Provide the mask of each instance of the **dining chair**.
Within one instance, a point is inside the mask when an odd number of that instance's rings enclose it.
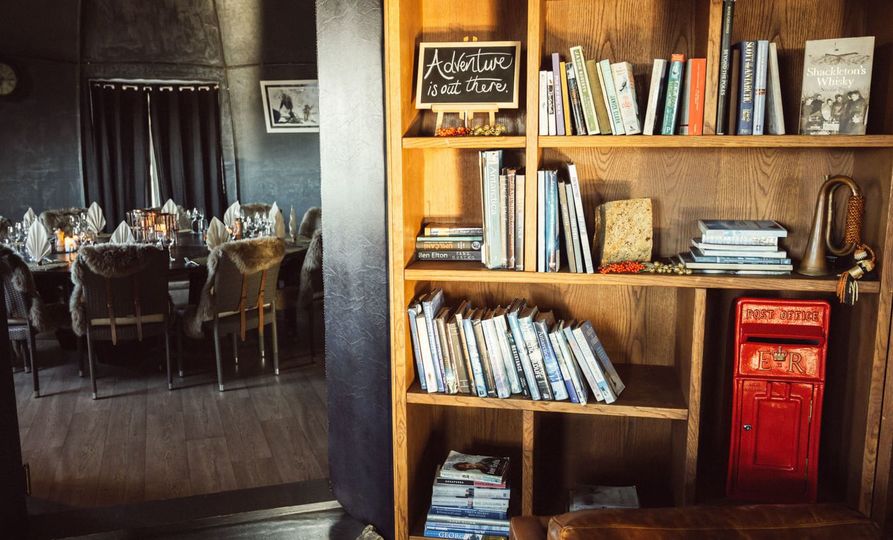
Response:
[[[142,342],[145,338],[163,336],[164,340],[168,388],[173,389],[170,351],[169,328],[171,305],[167,287],[168,257],[166,252],[153,246],[137,245],[106,244],[82,247],[72,268],[72,281],[74,285],[70,306],[73,328],[78,336],[86,335],[89,370],[93,399],[97,399],[96,364],[93,343],[97,341],[108,341],[116,346],[121,340]]]
[[[70,208],[45,210],[39,216],[40,222],[51,232],[57,229],[62,229],[66,235],[72,234],[70,217],[76,218],[87,212],[88,208],[80,208],[74,207]]]
[[[312,207],[307,210],[303,216],[300,224],[298,233],[299,235],[307,238],[311,238],[315,232],[321,228],[321,208],[317,207]]]
[[[187,336],[197,339],[203,338],[210,332],[213,338],[217,372],[218,391],[224,392],[223,367],[220,338],[229,334],[232,338],[236,365],[238,363],[238,340],[245,341],[247,330],[257,330],[261,360],[265,360],[265,326],[271,326],[274,369],[274,374],[279,375],[279,361],[276,316],[276,290],[280,266],[285,254],[285,242],[272,236],[224,243],[211,251],[207,261],[208,275],[197,306],[192,306],[185,311],[182,321],[182,328]]]
[[[9,229],[13,224],[11,220],[3,216],[0,216],[0,239],[6,239],[9,233]]]
[[[305,310],[308,321],[308,333],[310,344],[311,357],[315,357],[315,335],[314,330],[316,307],[322,304],[324,299],[323,288],[322,263],[323,246],[321,229],[317,228],[313,233],[302,265],[299,284],[298,307]]]
[[[27,359],[23,358],[25,372],[31,371],[34,398],[40,396],[36,341],[38,335],[50,334],[56,330],[70,325],[65,305],[58,303],[45,304],[39,296],[31,271],[22,258],[11,249],[0,246],[0,274],[6,306],[8,333],[10,341],[22,344],[27,351]]]

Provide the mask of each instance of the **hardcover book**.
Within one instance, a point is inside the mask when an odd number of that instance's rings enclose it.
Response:
[[[674,135],[676,132],[681,95],[683,91],[682,87],[685,67],[685,55],[681,54],[673,54],[670,63],[661,132],[662,135]]]
[[[730,106],[730,98],[732,94],[731,81],[733,72],[731,53],[731,39],[733,24],[735,0],[723,0],[723,16],[722,32],[720,44],[720,66],[718,86],[716,127],[715,131],[717,135],[725,135],[733,132],[729,125],[728,113]]]
[[[559,69],[561,88],[561,98],[563,117],[563,134],[568,136],[572,135],[572,130],[570,116],[570,110],[569,91],[567,77],[567,66],[566,62],[562,61],[559,64]]]
[[[687,80],[689,83],[688,102],[688,135],[702,135],[704,131],[704,114],[706,83],[706,67],[707,63],[705,58],[694,58],[689,60],[688,67],[691,76],[687,72]]]
[[[641,124],[640,120],[632,65],[628,62],[619,62],[611,65],[611,69],[621,115],[621,117],[626,135],[630,135],[641,134]]]
[[[847,38],[807,41],[805,47],[804,66],[800,115],[800,133],[813,135],[858,134],[864,135],[866,130],[870,93],[875,37],[865,37]]]
[[[579,136],[588,134],[582,109],[582,104],[577,83],[575,70],[573,65],[567,64],[567,71],[568,90],[571,107],[573,134]]]
[[[564,95],[564,88],[562,84],[562,74],[560,56],[557,52],[551,55],[552,63],[552,71],[554,91],[554,104],[556,124],[556,135],[561,136],[566,136],[564,122],[564,110],[565,106]]]
[[[445,237],[462,236],[483,237],[483,228],[479,225],[456,223],[433,222],[426,223],[423,229],[423,236],[430,237]]]
[[[654,135],[655,130],[660,131],[660,120],[663,116],[663,108],[665,100],[666,83],[667,75],[667,61],[664,59],[655,59],[653,66],[645,119],[643,129],[643,135]]]
[[[617,93],[612,74],[610,61],[605,59],[598,62],[601,86],[602,85],[613,134],[616,135],[625,135],[625,129]]]
[[[575,72],[577,85],[579,92],[587,133],[591,134],[595,134],[599,133],[599,125],[596,117],[594,105],[592,89],[589,82],[585,57],[581,46],[570,47],[571,59]]]
[[[763,135],[765,126],[766,116],[767,85],[768,79],[769,42],[765,40],[759,40],[757,43],[754,82],[754,94],[753,135]]]
[[[737,131],[738,135],[753,135],[756,58],[756,41],[745,41],[738,44],[740,52],[740,70]]]
[[[783,105],[780,81],[780,70],[778,60],[777,45],[773,42],[769,44],[769,67],[766,106],[766,128],[769,135],[781,135],[785,134],[785,126],[783,110]]]
[[[496,457],[464,454],[451,450],[441,469],[440,474],[441,478],[469,480],[492,483],[505,483],[509,462],[509,457]]]
[[[612,135],[612,126],[608,110],[607,99],[600,78],[600,70],[597,61],[591,59],[586,61],[587,71],[593,98],[596,115],[600,131],[592,134]]]

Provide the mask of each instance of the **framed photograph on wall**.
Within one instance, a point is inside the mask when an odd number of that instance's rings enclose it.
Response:
[[[260,81],[267,133],[284,133],[319,132],[319,93],[317,80],[282,80],[280,81]]]

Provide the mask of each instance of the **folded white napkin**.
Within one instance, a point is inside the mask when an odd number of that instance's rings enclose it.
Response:
[[[30,228],[31,224],[35,221],[37,217],[33,209],[30,206],[23,217],[23,223],[26,228]]]
[[[231,228],[235,220],[240,217],[240,205],[239,201],[235,201],[225,212],[223,218],[223,222],[226,226]]]
[[[298,235],[298,225],[296,215],[293,205],[290,210],[289,219],[289,235],[294,242]]]
[[[271,207],[269,214],[269,219],[273,221],[274,227],[274,232],[275,236],[281,239],[284,239],[286,235],[286,230],[284,218],[276,202],[274,202]]]
[[[172,199],[168,199],[161,208],[161,212],[163,213],[176,215],[177,211],[177,205]]]
[[[26,248],[31,257],[34,262],[40,262],[42,259],[50,254],[52,249],[49,237],[45,227],[37,220],[33,220],[28,230],[26,240]]]
[[[124,221],[122,221],[112,234],[110,240],[111,243],[116,244],[131,244],[135,243],[135,239],[129,225]]]
[[[95,202],[93,202],[88,209],[87,214],[87,225],[90,230],[97,234],[101,233],[105,229],[106,221],[103,212],[99,205]]]
[[[229,235],[223,222],[221,222],[218,218],[213,217],[210,222],[207,232],[206,241],[207,246],[211,249],[214,249],[229,240]]]

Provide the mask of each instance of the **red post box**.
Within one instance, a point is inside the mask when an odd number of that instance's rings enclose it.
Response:
[[[829,304],[824,301],[741,298],[736,303],[736,334],[730,454],[726,492],[730,498],[764,502],[790,503],[815,501],[816,495],[820,428],[830,310]]]

